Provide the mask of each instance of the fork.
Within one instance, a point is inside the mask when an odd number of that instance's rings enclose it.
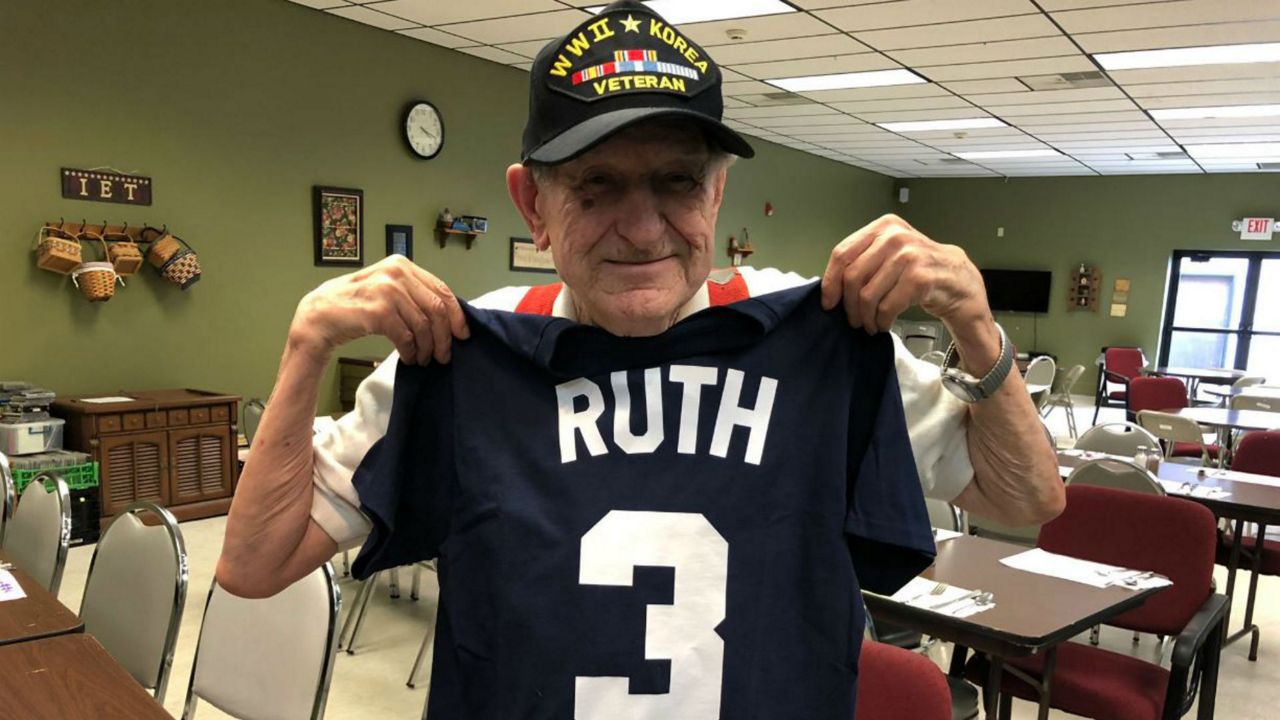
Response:
[[[927,596],[937,596],[943,594],[949,587],[948,583],[937,582],[933,588],[926,592],[922,592],[903,601],[904,604],[913,602]]]

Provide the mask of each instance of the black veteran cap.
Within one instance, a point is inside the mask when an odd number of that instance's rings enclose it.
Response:
[[[741,136],[722,123],[721,72],[706,52],[646,6],[634,0],[618,0],[567,34],[542,48],[531,69],[530,111],[523,137],[522,162],[559,163],[573,158],[620,130],[648,118],[684,116],[701,124],[723,150],[748,159],[755,152]]]

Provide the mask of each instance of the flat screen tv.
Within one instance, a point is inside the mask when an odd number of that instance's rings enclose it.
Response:
[[[1050,289],[1052,272],[1048,271],[1022,270],[982,269],[981,273],[986,287],[989,304],[993,311],[1006,312],[1047,313],[1049,308]]]

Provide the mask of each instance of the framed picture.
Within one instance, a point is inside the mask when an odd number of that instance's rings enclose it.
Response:
[[[386,236],[386,253],[388,257],[394,254],[400,254],[411,260],[413,259],[413,227],[409,225],[393,225],[387,224],[385,228]]]
[[[510,261],[509,270],[516,271],[538,272],[556,274],[552,251],[538,251],[532,239],[511,237]]]
[[[313,186],[313,216],[314,220],[315,266],[333,265],[363,266],[363,191],[358,189]]]

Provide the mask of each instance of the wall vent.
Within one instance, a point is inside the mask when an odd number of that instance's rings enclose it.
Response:
[[[1084,72],[1073,72],[1053,75],[1031,76],[1024,76],[1016,78],[1033,91],[1109,87],[1113,84],[1104,73],[1097,71],[1086,71]]]

